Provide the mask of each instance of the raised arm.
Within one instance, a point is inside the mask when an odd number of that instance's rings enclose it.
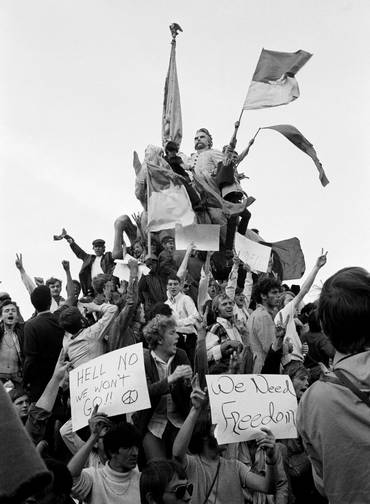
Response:
[[[204,266],[201,271],[201,276],[198,287],[198,295],[197,299],[198,313],[202,314],[203,307],[207,300],[210,299],[208,294],[208,290],[210,273],[210,259],[213,252],[207,252],[206,260]]]
[[[98,415],[97,414],[97,407],[95,407],[90,420],[89,419],[89,424],[91,433],[90,436],[86,442],[78,451],[72,458],[69,462],[67,466],[74,480],[80,477],[81,473],[85,466],[94,445],[102,434],[106,432],[108,428],[105,419]],[[76,484],[74,481],[74,485]]]
[[[237,285],[238,273],[240,262],[240,261],[239,257],[235,254],[234,253],[233,261],[233,265],[231,271],[229,275],[227,284],[225,290],[226,295],[231,299],[234,300],[235,296],[235,293]]]
[[[20,273],[22,281],[26,288],[29,293],[30,295],[36,287],[35,283],[32,280],[26,272],[23,265],[23,260],[21,252],[20,255],[16,254],[16,259],[15,264]]]
[[[66,274],[66,283],[67,299],[65,304],[72,306],[75,306],[77,302],[77,299],[74,292],[74,286],[70,270],[70,265],[69,261],[63,259],[62,264],[63,268]]]
[[[194,247],[194,243],[192,241],[188,246],[183,259],[177,272],[178,277],[181,281],[182,282],[185,280],[187,272],[188,263],[192,250],[193,252]]]
[[[74,240],[70,235],[66,234],[65,233],[64,237],[68,243],[69,243],[71,248],[74,253],[79,259],[84,260],[89,256],[83,249],[76,244]]]
[[[192,407],[188,415],[178,433],[173,444],[173,457],[184,466],[186,466],[186,455],[191,438],[203,406],[207,400],[207,394],[201,390],[198,377],[196,374],[192,381],[193,390],[190,397],[191,397]]]
[[[327,252],[324,253],[324,251],[322,248],[322,254],[318,258],[316,262],[314,267],[302,285],[300,291],[293,301],[297,307],[311,288],[320,269],[326,264],[327,260]]]

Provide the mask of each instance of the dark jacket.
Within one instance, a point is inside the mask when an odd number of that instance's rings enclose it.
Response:
[[[167,285],[166,278],[156,273],[151,272],[147,275],[143,275],[140,279],[138,286],[139,303],[142,303],[144,306],[145,316],[148,321],[150,312],[150,311],[155,304],[159,302],[165,302],[167,298]]]
[[[144,362],[148,388],[151,404],[151,408],[141,411],[135,413],[133,419],[134,423],[143,436],[145,434],[147,426],[154,412],[160,401],[161,396],[170,392],[178,413],[185,419],[190,410],[190,400],[191,386],[185,384],[183,380],[179,380],[170,386],[167,379],[159,380],[159,376],[155,361],[151,355],[151,351],[144,348]],[[177,366],[182,365],[191,365],[184,350],[178,348],[170,366],[170,374],[174,371]]]
[[[84,295],[87,295],[88,290],[92,288],[91,273],[91,268],[96,256],[92,254],[88,254],[82,249],[73,241],[70,245],[72,250],[78,258],[82,260],[83,262],[79,275],[81,286],[82,291]],[[101,261],[101,267],[104,273],[111,274],[115,265],[113,257],[111,252],[107,252],[102,255]]]
[[[36,402],[42,394],[52,375],[63,344],[64,331],[58,324],[56,318],[49,312],[38,315],[25,323],[23,351],[24,355],[24,364],[23,371],[24,385],[29,388],[31,402]]]

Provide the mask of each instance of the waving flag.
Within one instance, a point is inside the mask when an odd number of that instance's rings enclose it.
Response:
[[[190,200],[185,188],[181,181],[181,177],[169,170],[164,169],[148,163],[147,167],[148,173],[148,231],[154,232],[159,231],[164,229],[175,228],[176,224],[180,224],[186,226],[193,224],[195,220],[195,215],[192,209]]]
[[[173,37],[169,65],[165,83],[162,122],[162,142],[164,147],[168,141],[174,141],[179,147],[182,139],[182,119],[180,97],[179,87],[177,74],[176,57],[176,39],[175,39],[178,30],[182,31],[180,27],[176,24],[172,24],[170,28],[175,30],[176,35]]]
[[[277,125],[265,127],[260,129],[271,129],[275,130],[279,132],[283,135],[297,147],[311,157],[315,164],[319,172],[319,176],[321,183],[324,187],[329,184],[329,180],[327,178],[321,163],[318,158],[315,150],[313,146],[303,135],[298,129],[291,125],[283,124],[281,125]]]
[[[296,80],[295,75],[306,62],[311,58],[312,54],[302,50],[292,53],[272,51],[262,49],[262,51],[247,94],[243,109],[257,109],[282,105],[287,104],[299,97],[299,88]]]

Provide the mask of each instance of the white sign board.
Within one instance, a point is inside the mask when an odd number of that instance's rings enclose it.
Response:
[[[245,237],[239,233],[236,233],[235,238],[235,249],[241,260],[249,265],[251,269],[256,271],[263,272],[267,272],[270,257],[271,253],[271,247],[266,246],[249,239]]]
[[[130,274],[130,270],[128,266],[129,259],[135,259],[127,253],[126,254],[123,260],[118,260],[120,259],[114,261],[116,264],[112,275],[118,277],[120,281],[125,281],[129,282]],[[138,277],[139,281],[143,274],[146,275],[151,271],[146,265],[139,262],[138,269]]]
[[[150,407],[150,403],[144,366],[142,342],[113,351],[91,360],[71,371],[69,375],[72,422],[73,430],[75,431],[87,425],[95,405],[99,406],[98,411],[105,413],[110,416],[142,410]]]
[[[269,428],[277,439],[297,438],[296,422],[297,400],[292,383],[288,375],[207,375],[206,377],[212,417],[212,423],[216,424],[215,435],[220,444],[232,443],[251,440],[260,437],[262,427]]]
[[[186,250],[189,244],[193,242],[196,250],[207,251],[218,251],[219,249],[220,225],[206,224],[192,224],[192,225],[184,227],[177,225],[175,229],[175,236],[176,250]]]

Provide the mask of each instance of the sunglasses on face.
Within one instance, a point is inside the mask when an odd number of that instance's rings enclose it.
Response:
[[[167,492],[175,494],[176,499],[183,499],[187,491],[190,496],[191,496],[193,492],[193,484],[189,483],[187,484],[180,485],[175,489],[174,490]]]

